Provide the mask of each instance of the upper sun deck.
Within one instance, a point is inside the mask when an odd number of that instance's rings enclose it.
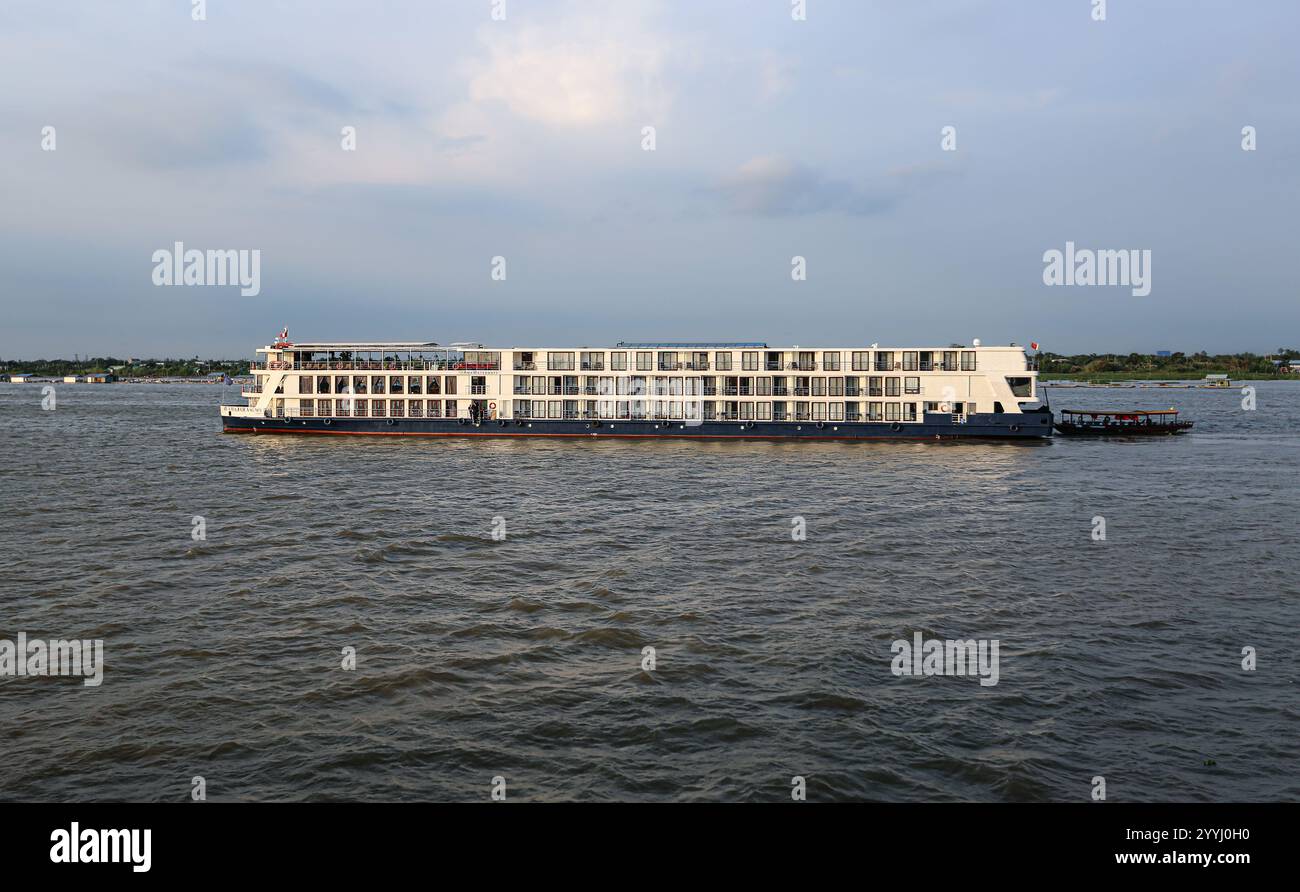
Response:
[[[443,345],[432,341],[329,341],[295,342],[282,341],[258,349],[256,353],[268,355],[267,368],[318,370],[330,369],[401,370],[526,371],[695,372],[718,371],[774,372],[917,371],[921,372],[1036,371],[1036,365],[1019,345],[950,345],[930,347],[832,347],[770,346],[765,342],[687,342],[683,341],[619,342],[613,346],[527,347],[495,348],[465,341]]]

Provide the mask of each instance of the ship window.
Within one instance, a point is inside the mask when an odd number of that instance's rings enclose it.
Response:
[[[871,376],[869,379],[869,389],[868,396],[877,397],[883,396],[882,378],[878,376]]]
[[[611,370],[627,370],[627,354],[624,352],[614,352],[610,354],[610,366]]]
[[[317,401],[317,408],[321,416],[328,416],[332,414],[332,401],[327,399]]]
[[[823,402],[815,402],[811,404],[813,420],[822,421],[827,420],[827,404]]]
[[[867,404],[868,406],[868,420],[877,422],[883,419],[881,402],[871,402]]]
[[[763,396],[770,396],[772,393],[772,378],[763,376],[756,379],[756,395]]]
[[[746,351],[742,353],[742,370],[751,371],[755,371],[759,369],[758,360],[759,353],[755,351]]]
[[[419,395],[423,393],[422,384],[422,378],[418,376],[410,376],[408,383],[409,385],[408,392],[413,395]]]
[[[724,371],[732,369],[732,356],[730,352],[724,352],[720,351],[715,354],[715,368]]]
[[[827,371],[839,371],[841,367],[841,354],[837,351],[827,351],[823,353],[823,369]]]
[[[299,376],[299,394],[312,394],[314,379],[312,376]]]
[[[897,377],[887,377],[885,380],[885,397],[895,397],[900,395],[900,379]]]
[[[893,370],[894,364],[893,355],[893,351],[881,351],[876,353],[876,370],[885,371]]]
[[[653,369],[653,354],[650,352],[636,352],[636,371],[648,371]]]
[[[447,417],[458,417],[458,406],[456,400],[446,400],[445,403],[446,409],[445,413]]]
[[[961,352],[961,370],[966,371],[972,371],[976,370],[976,353],[971,351]]]
[[[357,394],[367,394],[367,377],[363,376],[353,376],[353,392]]]
[[[904,380],[904,389],[907,394],[920,394],[920,377],[906,377]]]
[[[895,402],[890,402],[885,404],[885,421],[896,421],[900,420],[901,410],[900,404]]]
[[[902,420],[907,421],[917,421],[917,404],[914,402],[910,402],[902,404]]]
[[[441,393],[441,380],[439,376],[431,376],[428,380],[428,394],[433,395]]]
[[[917,371],[919,367],[919,351],[904,351],[902,355],[903,357],[903,370],[908,371]]]
[[[844,421],[844,404],[840,402],[832,402],[828,404],[829,408],[829,420],[834,421]]]
[[[571,352],[548,352],[548,369],[555,370],[575,370],[574,354]]]
[[[770,421],[772,418],[772,403],[768,402],[756,402],[756,420]]]
[[[845,384],[845,380],[840,377],[834,377],[829,379],[829,395],[841,397],[844,396]]]
[[[849,402],[845,404],[845,420],[851,422],[856,422],[861,419],[860,410],[860,403],[856,402]]]
[[[862,371],[869,370],[870,366],[870,355],[869,351],[852,351],[852,370],[857,371]]]
[[[441,400],[426,400],[427,417],[434,418],[438,418],[442,416],[442,404]]]
[[[453,395],[457,393],[456,376],[445,376],[445,382],[444,393],[448,395]]]
[[[811,393],[812,396],[826,396],[827,388],[826,378],[822,377],[814,377],[811,382],[812,386]]]
[[[373,402],[373,415],[376,417],[385,417],[386,413],[386,401],[381,399],[371,401]],[[394,405],[398,405],[398,401],[393,401]]]
[[[1031,397],[1032,393],[1033,379],[1029,377],[1007,377],[1006,380],[1014,395],[1018,397]]]

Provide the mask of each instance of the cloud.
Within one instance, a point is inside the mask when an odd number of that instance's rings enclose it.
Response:
[[[734,213],[759,216],[790,216],[832,211],[856,215],[868,215],[886,212],[896,204],[896,197],[887,190],[863,190],[847,182],[829,178],[813,168],[776,157],[759,157],[746,162],[733,174],[726,177],[714,190]]]
[[[582,126],[646,116],[662,118],[670,102],[663,78],[666,50],[672,41],[654,31],[638,16],[591,17],[584,14],[547,25],[505,30],[488,26],[478,32],[487,49],[486,56],[469,64],[469,98],[475,103],[498,101],[519,117],[558,127]]]

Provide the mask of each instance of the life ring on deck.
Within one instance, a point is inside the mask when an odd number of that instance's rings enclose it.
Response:
[[[386,420],[386,424],[388,425],[392,425],[395,423],[393,419],[391,418],[390,418]]]
[[[891,424],[890,429],[895,432],[901,431],[901,425],[896,422]]]
[[[500,419],[498,422],[499,426],[503,427],[507,426],[508,422],[508,421],[504,419]]]
[[[332,420],[328,418],[327,418],[323,420],[323,425],[328,426],[330,425]]]
[[[755,422],[751,420],[746,423],[745,426],[748,429],[753,429],[755,425]]]
[[[1021,428],[1019,424],[1014,424],[1010,426],[1010,432],[1019,432]]]
[[[820,430],[825,428],[825,422],[821,421],[817,421],[819,422],[816,422],[816,427]]]
[[[457,423],[460,425],[465,425],[467,420],[463,418],[457,418]]]

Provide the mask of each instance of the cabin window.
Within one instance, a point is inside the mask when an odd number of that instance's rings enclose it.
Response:
[[[828,404],[829,414],[829,420],[834,421],[844,421],[844,404],[841,402],[832,402]]]
[[[404,385],[404,376],[391,376],[389,380],[389,394],[402,394]]]
[[[830,396],[840,397],[844,396],[845,382],[843,378],[837,377],[828,379],[829,388],[828,392]]]
[[[868,405],[868,421],[878,422],[883,420],[882,407],[882,402],[871,402],[866,405]]]
[[[896,377],[887,377],[885,380],[885,397],[895,397],[900,396],[900,378]]]
[[[894,367],[893,351],[881,351],[876,353],[876,362],[875,369],[881,371],[892,371]]]
[[[908,371],[917,371],[919,368],[919,351],[904,351],[902,355],[903,365],[903,370]]]
[[[815,402],[811,404],[812,415],[812,419],[816,421],[823,421],[827,420],[827,404],[823,402]]]
[[[865,371],[870,370],[870,351],[854,351],[852,354],[852,370],[857,371]]]
[[[857,422],[861,420],[860,408],[861,404],[857,402],[849,402],[844,404],[845,418],[846,422]]]
[[[445,380],[444,393],[448,395],[453,395],[457,393],[457,380],[455,376],[445,376]]]
[[[627,356],[626,352],[614,352],[610,354],[610,366],[611,370],[618,370],[623,371],[627,370]]]
[[[787,421],[787,404],[783,401],[774,401],[772,404],[772,419],[775,421]]]
[[[976,353],[972,351],[966,351],[961,353],[960,362],[961,360],[961,370],[966,371],[972,371],[976,370]]]
[[[422,377],[418,376],[410,376],[408,380],[408,392],[412,395],[419,395],[423,393],[422,382]]]
[[[837,351],[827,351],[823,353],[823,369],[827,371],[839,371],[841,367],[841,354]]]
[[[861,395],[861,378],[856,376],[852,376],[844,379],[844,395],[851,397],[856,397]]]
[[[901,417],[901,407],[899,403],[893,402],[885,403],[885,421],[899,421]]]
[[[445,413],[447,417],[458,417],[458,405],[456,400],[446,400],[445,403],[446,409]]]
[[[441,379],[437,376],[432,376],[428,378],[428,394],[432,395],[441,394]]]
[[[732,370],[732,356],[730,352],[722,352],[720,351],[715,353],[715,368],[724,371]]]
[[[759,367],[759,354],[755,351],[746,351],[742,353],[742,370],[751,371],[756,371]]]
[[[944,371],[957,371],[957,351],[943,351],[943,356],[942,365]]]
[[[327,399],[317,401],[317,408],[321,416],[328,416],[332,414],[332,401]]]
[[[756,408],[756,419],[766,421],[772,420],[772,403],[768,402],[759,402],[755,404]]]
[[[373,400],[373,415],[376,417],[385,417],[386,413],[386,401],[381,399]],[[398,405],[398,401],[394,400],[394,405]]]
[[[299,376],[299,394],[312,394],[314,379],[312,376]]]
[[[917,421],[917,404],[914,402],[902,403],[902,421]]]
[[[575,370],[575,365],[574,354],[571,352],[548,352],[548,369],[553,370]]]
[[[314,400],[299,400],[299,414],[303,416],[312,416],[314,413]]]
[[[676,352],[665,352],[661,351],[658,358],[659,364],[659,370],[672,371],[678,369],[678,356]]]
[[[919,375],[915,377],[908,377],[904,378],[904,391],[908,394],[919,394],[921,391]]]
[[[1033,383],[1033,379],[1029,377],[1007,377],[1006,380],[1012,391],[1015,396],[1025,398],[1032,396]]]
[[[427,400],[426,405],[427,417],[434,418],[438,418],[442,416],[442,400]]]
[[[825,377],[815,377],[811,379],[811,396],[823,397],[827,395],[827,382]]]
[[[772,393],[772,378],[763,376],[756,378],[756,395],[763,396],[770,396]]]
[[[599,352],[589,351],[581,353],[580,358],[581,366],[582,370],[604,371],[604,352]]]

